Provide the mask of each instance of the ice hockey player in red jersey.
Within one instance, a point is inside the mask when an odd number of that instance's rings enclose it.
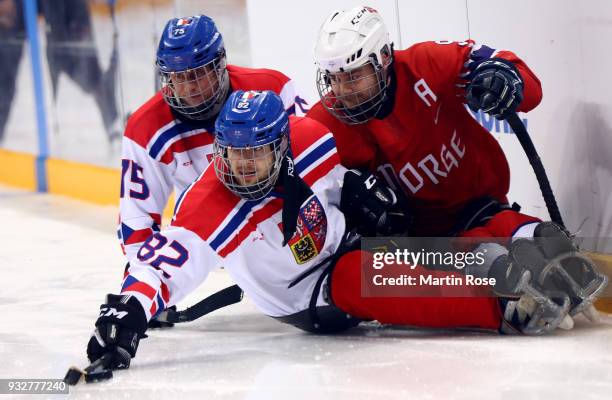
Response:
[[[469,40],[462,42],[420,42],[405,50],[394,50],[382,19],[377,11],[368,7],[357,7],[350,10],[334,12],[322,26],[315,48],[315,56],[319,68],[317,86],[322,99],[309,110],[308,116],[326,125],[335,135],[341,160],[346,167],[371,169],[407,193],[416,220],[413,228],[416,235],[445,235],[455,228],[467,206],[475,200],[489,197],[505,205],[510,178],[508,163],[497,141],[466,111],[465,102],[498,117],[509,111],[529,111],[539,103],[542,97],[540,81],[519,58],[509,51],[496,50]],[[509,226],[505,236],[510,236],[518,225],[536,220],[514,213],[514,226]]]
[[[226,64],[226,54],[222,37],[212,19],[202,14],[189,17],[169,19],[162,33],[157,52],[157,67],[161,81],[161,90],[131,115],[124,134],[122,147],[122,173],[119,236],[128,260],[133,260],[142,243],[152,234],[159,231],[162,213],[173,190],[177,196],[207,168],[212,156],[215,118],[232,90],[272,90],[280,95],[288,113],[294,113],[295,92],[293,82],[281,72],[268,69],[253,69]]]
[[[470,114],[465,105],[475,111],[480,110],[500,119],[514,111],[531,111],[542,99],[541,84],[535,74],[514,53],[478,44],[471,40],[460,42],[443,41],[418,43],[404,50],[395,50],[380,14],[371,7],[363,6],[331,13],[320,29],[314,52],[318,67],[317,86],[321,100],[312,107],[307,116],[321,122],[334,133],[341,161],[346,167],[365,169],[385,178],[392,187],[401,189],[407,196],[410,212],[415,216],[410,234],[417,236],[461,236],[510,238],[561,235],[562,228],[521,213],[509,206],[507,196],[510,180],[509,165],[499,144]],[[580,310],[573,304],[573,312]]]
[[[309,118],[288,117],[280,97],[271,91],[237,91],[232,94],[217,119],[213,163],[185,192],[179,201],[172,225],[148,238],[131,264],[119,295],[108,295],[87,348],[88,356],[93,362],[110,353],[110,368],[128,368],[147,329],[147,321],[169,305],[174,305],[198,287],[211,271],[222,266],[261,312],[310,332],[329,333],[342,331],[356,325],[363,319],[375,319],[385,323],[440,327],[475,327],[496,330],[508,325],[518,330],[531,326],[526,314],[540,321],[551,322],[546,331],[559,327],[569,310],[540,305],[528,294],[518,294],[516,308],[493,297],[450,297],[425,298],[413,297],[365,298],[361,296],[358,279],[354,272],[368,255],[354,246],[354,235],[346,230],[345,214],[349,208],[355,219],[350,225],[374,226],[374,234],[387,234],[393,218],[395,227],[406,218],[397,208],[400,204],[393,191],[373,176],[346,169],[340,163],[333,136],[326,127]],[[498,263],[500,282],[515,275],[517,264]],[[513,286],[510,278],[507,287],[511,292]]]

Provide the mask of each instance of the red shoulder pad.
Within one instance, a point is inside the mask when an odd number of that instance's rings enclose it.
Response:
[[[158,92],[132,114],[128,120],[124,135],[146,149],[149,142],[158,130],[174,120],[174,117],[169,106],[165,102],[160,92]]]

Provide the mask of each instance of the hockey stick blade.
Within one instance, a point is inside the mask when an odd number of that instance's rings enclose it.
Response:
[[[84,381],[87,383],[91,383],[111,379],[113,375],[112,371],[109,367],[112,357],[112,353],[108,353],[92,363],[83,370],[73,366],[69,368],[63,380],[67,384],[71,386],[76,386],[79,382]]]
[[[550,217],[552,221],[564,227],[565,226],[544,167],[535,147],[525,127],[517,114],[513,112],[506,117],[506,120],[516,135],[532,167],[535,174]]]
[[[156,318],[158,321],[172,323],[190,322],[214,311],[229,305],[237,303],[241,301],[243,297],[243,290],[237,285],[233,285],[207,297],[194,305],[193,306],[181,311],[176,311],[168,309],[161,312]]]

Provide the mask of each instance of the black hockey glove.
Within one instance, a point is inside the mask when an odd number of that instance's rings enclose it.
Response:
[[[349,170],[345,173],[341,196],[340,210],[344,213],[347,223],[347,230],[355,229],[361,236],[385,236],[406,234],[410,230],[412,219],[405,201],[400,195],[396,195],[393,190],[378,180],[372,174],[355,170]]]
[[[136,298],[128,295],[116,295],[108,294],[105,304],[100,305],[100,314],[95,324],[96,328],[87,346],[87,356],[92,363],[107,353],[112,353],[113,358],[109,367],[113,369],[125,369],[129,367],[131,359],[135,356],[140,339],[146,337],[145,332],[147,325],[146,315],[142,307]]]
[[[477,112],[480,108],[484,112],[496,118],[502,119],[510,113],[515,112],[523,98],[523,82],[516,68],[511,62],[498,58],[494,58],[482,62],[477,65],[470,75],[468,85],[466,91],[466,101],[471,110]]]

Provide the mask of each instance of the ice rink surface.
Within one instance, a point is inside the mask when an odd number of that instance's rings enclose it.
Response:
[[[246,298],[242,303],[218,311],[199,320],[169,329],[149,331],[149,339],[143,340],[129,370],[116,372],[112,381],[72,387],[69,397],[91,399],[125,398],[138,399],[306,399],[470,399],[612,399],[612,316],[604,316],[601,323],[594,326],[579,318],[574,330],[545,337],[506,337],[493,334],[445,331],[427,331],[369,325],[359,327],[344,335],[327,337],[307,334],[261,315]],[[28,193],[0,187],[0,210],[2,254],[2,289],[0,293],[0,378],[63,378],[68,366],[86,366],[85,347],[105,294],[118,291],[125,263],[115,236],[116,208],[90,205],[58,197]],[[231,283],[223,271],[213,274],[201,289],[179,306],[186,306]]]

